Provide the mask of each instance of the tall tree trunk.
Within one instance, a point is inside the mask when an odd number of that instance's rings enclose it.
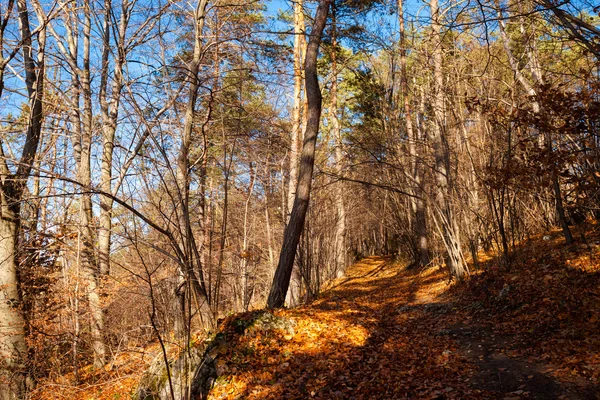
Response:
[[[94,366],[98,368],[102,367],[106,361],[104,338],[104,316],[100,300],[98,280],[98,265],[95,252],[95,242],[92,228],[93,218],[92,200],[90,191],[91,185],[91,150],[93,134],[93,118],[90,60],[91,46],[91,9],[89,1],[85,1],[83,9],[84,16],[83,33],[83,63],[78,79],[79,89],[83,99],[83,109],[80,115],[82,119],[82,129],[79,133],[80,146],[81,150],[77,174],[79,183],[83,189],[80,199],[80,220],[82,236],[82,270],[83,278],[86,282],[86,288],[91,317],[91,331],[94,356]]]
[[[293,206],[298,178],[299,150],[300,140],[302,129],[302,112],[303,104],[302,87],[303,77],[302,62],[306,49],[304,12],[303,5],[303,0],[296,0],[294,3],[294,39],[293,62],[294,74],[294,85],[291,138],[289,158],[289,176],[287,196],[286,224]]]
[[[307,210],[309,204],[315,156],[316,145],[319,129],[322,104],[322,98],[318,80],[317,63],[318,53],[322,36],[327,20],[331,0],[320,0],[317,9],[305,59],[305,88],[308,104],[308,115],[300,166],[298,183],[293,206],[289,222],[285,230],[278,266],[272,284],[267,304],[269,308],[278,308],[283,307],[292,272],[297,249],[304,225]]]
[[[403,99],[404,116],[409,145],[409,151],[411,159],[411,171],[414,189],[413,191],[414,196],[410,198],[413,214],[413,232],[415,236],[415,259],[412,264],[415,266],[424,266],[430,263],[426,214],[427,212],[423,189],[423,168],[418,151],[419,142],[423,139],[418,136],[419,130],[413,129],[412,115],[408,85],[407,62],[407,44],[403,11],[403,0],[398,0],[398,14],[400,33],[400,54],[401,76],[401,92]]]
[[[18,275],[16,261],[16,247],[19,223],[19,208],[15,203],[15,199],[9,198],[3,189],[2,198],[2,217],[0,221],[0,284],[1,288],[0,293],[0,356],[2,361],[0,380],[0,399],[4,400],[13,399],[22,399],[25,392],[26,355],[27,351],[25,340],[25,320],[20,309],[21,295],[18,283]]]
[[[190,150],[194,125],[197,99],[200,85],[198,76],[203,52],[202,34],[204,27],[208,0],[199,0],[193,14],[195,21],[194,46],[193,56],[188,66],[187,77],[189,81],[189,90],[182,130],[182,135],[177,164],[176,174],[180,207],[178,219],[181,254],[181,274],[189,291],[185,293],[188,303],[195,296],[197,308],[203,323],[209,325],[214,324],[214,318],[209,302],[209,298],[206,288],[198,244],[193,234],[190,216]]]
[[[91,332],[94,355],[94,367],[102,367],[105,363],[105,349],[103,337],[104,332],[104,318],[100,300],[98,282],[98,264],[95,252],[95,240],[92,227],[93,215],[91,189],[91,149],[94,131],[90,60],[91,46],[92,11],[90,1],[85,0],[80,8],[68,6],[62,11],[68,14],[72,14],[73,18],[69,17],[70,23],[65,31],[58,34],[51,23],[47,24],[48,29],[54,38],[57,46],[70,68],[72,97],[66,100],[71,103],[70,118],[72,128],[71,137],[76,163],[76,178],[82,192],[79,198],[80,206],[79,221],[82,237],[82,278],[85,282],[85,287],[91,318]],[[35,0],[33,4],[39,16],[43,13],[42,5]],[[81,37],[83,41],[82,55],[79,54]],[[83,31],[79,31],[80,25],[79,16],[83,19],[82,25]],[[78,65],[81,59],[82,66]],[[66,47],[63,41],[67,43]]]
[[[345,160],[343,152],[343,141],[340,123],[338,116],[338,104],[337,89],[338,83],[337,44],[336,7],[332,3],[332,28],[331,39],[332,53],[331,57],[332,79],[330,94],[330,101],[329,118],[331,122],[331,132],[333,136],[335,144],[335,149],[334,154],[336,166],[335,167],[337,175],[341,176],[344,170]],[[336,274],[343,271],[346,265],[346,211],[344,203],[344,184],[341,180],[336,183],[335,194],[334,192],[337,217],[335,231],[335,264]]]
[[[243,238],[241,260],[241,274],[242,280],[241,285],[242,295],[241,295],[243,311],[248,311],[251,299],[250,293],[249,278],[250,274],[249,267],[250,262],[253,258],[248,246],[248,236],[249,234],[248,219],[250,208],[250,203],[254,189],[256,177],[252,162],[250,162],[249,167],[250,183],[245,201],[243,227]]]
[[[433,103],[434,120],[432,124],[432,140],[434,149],[437,213],[439,226],[447,253],[446,263],[451,276],[459,280],[469,273],[468,268],[463,259],[460,241],[460,237],[451,202],[452,186],[448,144],[446,136],[445,111],[443,91],[444,84],[443,73],[443,50],[442,46],[443,40],[441,29],[442,26],[438,0],[430,0],[431,22],[433,41],[433,73],[434,77],[433,88],[434,92]]]
[[[24,145],[16,172],[11,174],[3,156],[0,162],[0,175],[1,179],[0,196],[0,358],[0,400],[13,400],[26,398],[26,367],[27,349],[25,339],[25,320],[21,308],[21,293],[19,284],[16,254],[20,221],[20,202],[38,150],[43,120],[43,100],[45,65],[44,61],[45,29],[40,30],[38,37],[38,48],[37,61],[34,57],[29,17],[26,0],[17,0],[17,7],[20,25],[21,40],[29,109],[29,113]]]
[[[100,189],[104,192],[116,195],[112,188],[114,143],[118,120],[120,102],[123,85],[123,68],[127,54],[126,55],[125,35],[130,15],[129,1],[123,1],[119,25],[116,29],[114,67],[110,96],[108,92],[109,78],[109,54],[111,49],[110,34],[114,27],[111,22],[112,0],[104,0],[105,17],[103,28],[103,46],[101,78],[99,97],[102,119],[102,158],[100,184]],[[111,197],[101,195],[98,237],[98,268],[101,277],[110,274],[110,257],[113,201]]]

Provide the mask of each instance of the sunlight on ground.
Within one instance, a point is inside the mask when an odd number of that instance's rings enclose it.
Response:
[[[593,286],[593,276],[599,272],[600,248],[597,237],[590,238],[589,244],[562,246],[558,235],[549,240],[538,239],[525,244],[510,268],[500,266],[497,259],[486,256],[480,258],[483,267],[464,283],[450,283],[444,268],[434,267],[421,270],[409,270],[389,257],[369,257],[350,267],[345,276],[330,283],[327,290],[313,303],[293,309],[279,310],[274,313],[294,322],[293,333],[277,331],[241,335],[234,338],[217,362],[218,377],[209,399],[320,399],[418,398],[476,399],[489,398],[490,394],[474,383],[481,370],[477,365],[485,359],[465,356],[456,335],[448,335],[456,326],[482,330],[490,337],[505,338],[506,343],[490,350],[514,360],[527,360],[540,366],[540,373],[562,384],[596,379],[600,385],[600,354],[597,350],[597,325],[600,318],[600,288]],[[116,394],[128,397],[151,358],[147,350],[144,356],[132,354],[118,360],[111,369],[85,379],[88,384],[73,388],[72,377],[66,376],[61,382],[39,387],[33,400],[68,399],[114,400]]]
[[[368,380],[357,385],[367,390],[381,391],[381,397],[388,391],[400,390],[400,386],[393,383],[402,377],[402,382],[411,382],[411,370],[402,370],[402,365],[390,361],[394,359],[418,362],[433,357],[434,363],[441,369],[447,369],[449,357],[455,357],[442,342],[426,345],[430,339],[424,336],[416,342],[410,326],[419,322],[424,312],[417,305],[431,303],[448,288],[446,276],[441,269],[427,269],[421,273],[406,270],[389,258],[369,257],[349,268],[345,276],[332,283],[331,288],[313,304],[277,313],[297,321],[293,338],[258,339],[252,342],[244,341],[242,347],[251,345],[262,358],[245,359],[235,366],[229,365],[229,378],[221,378],[211,393],[211,399],[235,398],[261,399],[266,398],[340,398],[341,393],[328,393],[332,386],[352,390],[355,380],[368,379],[361,370],[377,371],[371,378],[383,381],[378,389],[366,389],[372,385]],[[259,349],[258,340],[267,346]],[[394,337],[393,332],[406,332]],[[402,304],[409,306],[402,310]]]
[[[80,381],[86,383],[74,386],[74,377],[72,373],[64,375],[57,379],[51,379],[39,382],[36,388],[31,394],[30,400],[109,400],[128,399],[135,390],[143,374],[158,351],[158,346],[154,344],[145,349],[139,349],[139,351],[122,352],[116,359],[108,364],[103,369],[93,370],[88,366],[80,369]]]

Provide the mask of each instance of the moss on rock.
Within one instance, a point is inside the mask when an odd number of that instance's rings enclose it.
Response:
[[[241,349],[229,348],[235,341],[235,336],[254,336],[271,331],[280,331],[284,333],[284,337],[289,338],[293,337],[295,324],[293,320],[283,317],[277,316],[265,310],[237,314],[228,317],[220,323],[219,332],[202,341],[197,341],[190,343],[190,352],[180,352],[174,357],[169,360],[173,390],[176,399],[181,399],[188,389],[186,385],[180,384],[187,364],[193,372],[191,382],[191,390],[192,398],[205,399],[219,374],[218,361],[219,356],[230,351],[242,351]],[[154,358],[150,366],[141,379],[137,391],[133,397],[136,400],[164,400],[171,399],[171,390],[162,352]]]

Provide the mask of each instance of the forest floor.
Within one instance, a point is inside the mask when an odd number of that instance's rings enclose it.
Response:
[[[315,302],[306,306],[276,313],[296,322],[295,332],[257,336],[242,335],[220,360],[220,377],[211,393],[211,399],[308,399],[600,399],[600,242],[594,227],[583,242],[567,248],[557,231],[544,241],[541,236],[519,246],[509,267],[499,267],[499,261],[492,258],[464,284],[449,284],[446,272],[436,267],[418,271],[408,270],[388,257],[369,257],[351,267],[344,278],[338,281]]]
[[[229,335],[227,346],[219,351],[217,366],[219,376],[210,394],[211,399],[552,399],[600,399],[600,226],[589,226],[577,234],[580,238],[577,244],[566,247],[558,231],[550,234],[550,241],[538,236],[518,246],[508,266],[493,258],[487,258],[465,283],[449,283],[446,272],[439,268],[408,270],[388,257],[369,257],[354,265],[312,304],[292,309],[275,311],[276,315],[294,322],[293,331],[268,331]],[[127,398],[138,375],[122,372],[119,380],[113,379],[99,392],[100,383],[79,388],[76,398]],[[227,319],[221,328],[227,332],[233,322],[253,316],[249,313]]]

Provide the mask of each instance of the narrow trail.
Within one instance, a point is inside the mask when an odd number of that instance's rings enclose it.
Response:
[[[277,335],[240,338],[236,351],[219,364],[220,376],[209,398],[355,399],[598,399],[598,387],[585,380],[560,381],[550,373],[552,366],[525,359],[512,350],[516,344],[513,337],[499,335],[487,326],[479,324],[465,306],[449,295],[446,276],[442,271],[430,269],[423,272],[407,271],[387,258],[369,257],[349,268],[346,278],[341,279],[317,301],[306,306],[277,313],[296,322],[294,335]]]

